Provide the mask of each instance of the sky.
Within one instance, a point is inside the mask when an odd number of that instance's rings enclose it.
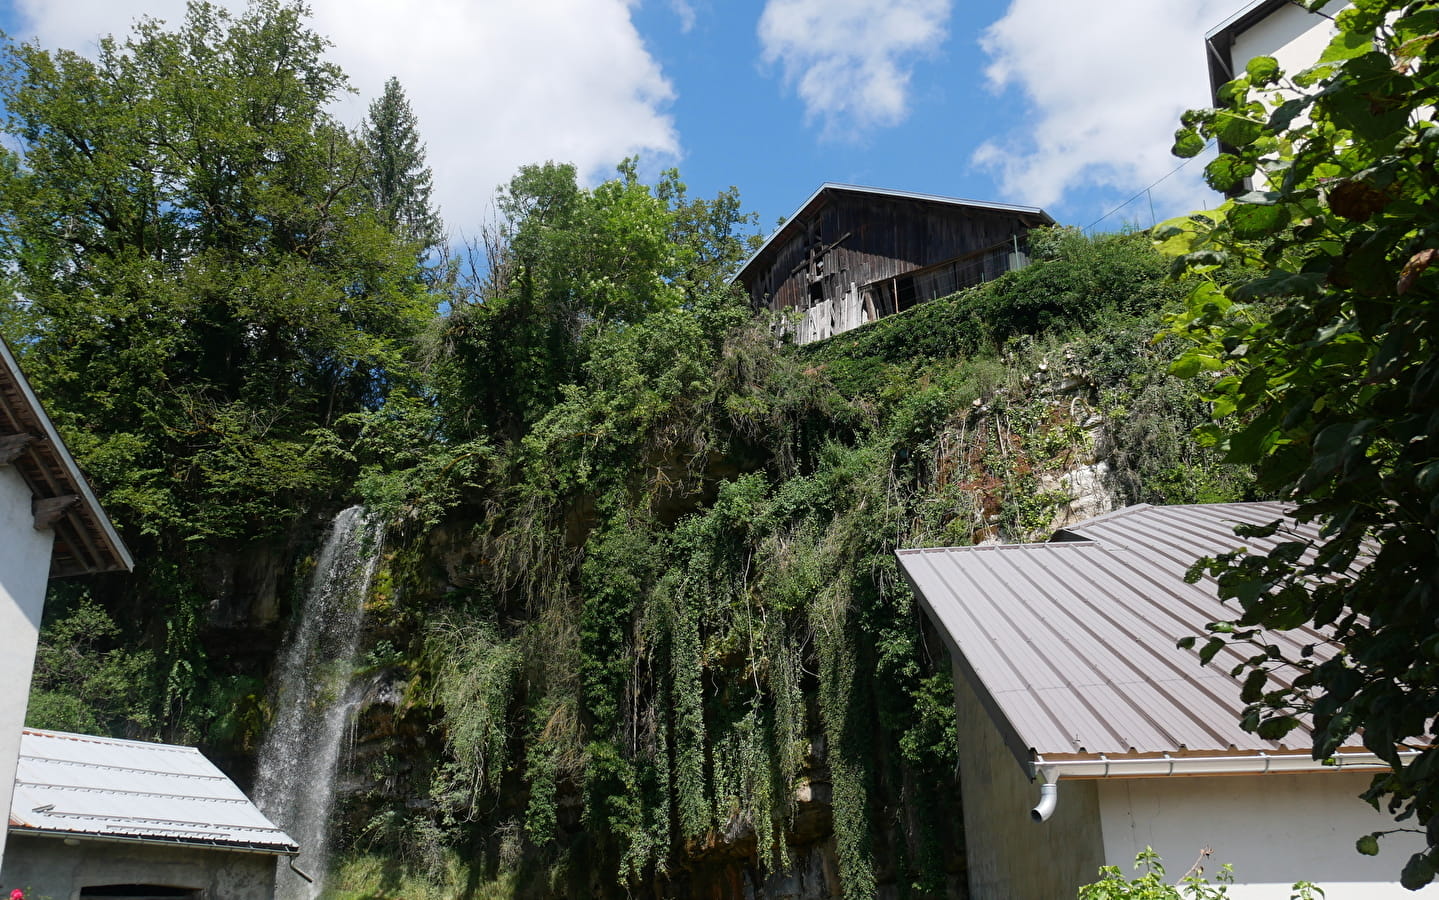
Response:
[[[1182,110],[1208,104],[1202,35],[1245,5],[1247,0],[309,0],[313,28],[332,42],[330,57],[345,69],[355,91],[332,110],[341,121],[357,126],[390,75],[399,78],[418,117],[442,215],[454,241],[472,237],[494,214],[493,193],[523,165],[551,160],[574,163],[588,184],[607,178],[621,159],[637,154],[646,177],[676,166],[692,195],[709,197],[733,185],[767,233],[826,180],[1043,208],[1060,222],[1099,232],[1143,225],[1219,201],[1201,182],[1202,158],[1183,166],[1168,150]],[[140,15],[178,23],[185,0],[0,0],[0,27],[15,38],[93,56],[101,35],[124,35]],[[220,0],[220,5],[241,9],[244,0]]]

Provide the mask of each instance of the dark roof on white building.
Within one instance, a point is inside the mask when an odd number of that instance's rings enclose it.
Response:
[[[1070,527],[1049,543],[904,550],[897,555],[903,571],[1011,750],[1020,762],[1176,755],[1309,754],[1310,731],[1299,727],[1281,744],[1240,729],[1240,683],[1228,673],[1246,655],[1228,647],[1202,668],[1196,650],[1177,649],[1176,642],[1187,635],[1207,638],[1206,623],[1235,618],[1238,611],[1219,603],[1212,580],[1185,584],[1184,573],[1200,557],[1244,547],[1263,553],[1280,541],[1315,539],[1318,526],[1291,521],[1271,539],[1236,538],[1232,528],[1239,523],[1263,524],[1285,517],[1286,508],[1276,502],[1157,507],[1137,505]],[[1317,632],[1303,629],[1269,635],[1274,642],[1295,654],[1304,643],[1319,642],[1318,658],[1334,652]]]
[[[297,852],[297,843],[261,813],[245,794],[196,748],[28,729],[24,730],[9,823],[11,833],[171,844],[190,844],[282,854]]]

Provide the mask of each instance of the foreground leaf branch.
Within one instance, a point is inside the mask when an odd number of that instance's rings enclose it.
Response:
[[[1314,757],[1325,758],[1358,739],[1393,768],[1375,779],[1365,798],[1425,830],[1430,847],[1409,860],[1401,879],[1411,889],[1430,883],[1439,864],[1439,781],[1433,774],[1439,754],[1432,746],[1439,706],[1439,643],[1434,624],[1439,613],[1439,390],[1439,305],[1433,264],[1439,248],[1439,132],[1432,119],[1439,86],[1430,51],[1439,35],[1439,3],[1362,0],[1337,16],[1338,33],[1315,67],[1284,74],[1272,58],[1259,58],[1220,92],[1223,107],[1186,113],[1175,152],[1190,156],[1206,137],[1221,140],[1224,150],[1205,172],[1212,187],[1237,194],[1215,214],[1197,214],[1161,226],[1155,237],[1183,271],[1205,275],[1225,261],[1246,260],[1261,268],[1257,277],[1225,285],[1200,282],[1168,331],[1190,343],[1173,370],[1180,374],[1210,373],[1208,395],[1219,423],[1198,433],[1233,462],[1254,465],[1261,487],[1296,502],[1296,518],[1324,522],[1324,537],[1313,547],[1284,543],[1266,556],[1230,555],[1204,563],[1236,610],[1236,619],[1213,628],[1225,640],[1258,641],[1260,652],[1246,665],[1256,674],[1283,663],[1299,670],[1290,683],[1251,678],[1245,725],[1276,740],[1312,716]],[[1319,629],[1344,649],[1330,660],[1282,659],[1262,631],[1303,625]],[[1406,747],[1419,753],[1407,761],[1398,754]]]

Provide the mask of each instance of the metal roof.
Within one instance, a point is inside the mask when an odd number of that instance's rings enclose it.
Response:
[[[1191,635],[1207,637],[1206,623],[1236,617],[1236,610],[1219,602],[1211,579],[1186,585],[1183,574],[1199,557],[1244,547],[1261,553],[1282,541],[1317,537],[1318,527],[1291,522],[1271,539],[1240,539],[1231,530],[1240,522],[1263,524],[1285,516],[1286,506],[1276,503],[1131,507],[1070,527],[1049,543],[899,551],[900,566],[949,645],[953,657],[1022,766],[1043,759],[1310,752],[1309,730],[1298,728],[1281,744],[1240,729],[1240,685],[1228,671],[1248,655],[1227,647],[1202,668],[1196,651],[1176,648],[1177,639]],[[1319,642],[1318,660],[1334,652],[1317,631],[1302,629],[1268,635],[1276,644],[1295,654],[1304,643]]]
[[[54,502],[62,512],[52,525],[55,535],[51,564],[51,577],[114,571],[130,571],[133,567],[132,557],[21,371],[7,344],[0,338],[0,444],[7,438],[21,438],[24,442],[13,462],[37,500]]]
[[[956,198],[930,194],[830,182],[825,182],[808,197],[801,205],[743,264],[730,281],[735,284],[751,266],[768,253],[774,243],[790,232],[794,224],[800,221],[820,200],[828,192],[843,192],[863,194],[973,208],[1038,217],[1045,224],[1054,225],[1054,220],[1041,208]]]
[[[195,748],[30,729],[24,729],[9,822],[11,831],[160,843],[187,843],[280,854],[297,852],[297,843],[265,817],[236,785]]]

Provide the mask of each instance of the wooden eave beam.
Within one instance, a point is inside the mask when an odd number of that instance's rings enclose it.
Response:
[[[79,505],[81,500],[79,494],[68,494],[33,500],[32,507],[35,530],[41,531],[53,528],[58,521],[71,509]]]
[[[38,440],[34,435],[26,433],[0,435],[0,466],[11,464],[33,443]]]

